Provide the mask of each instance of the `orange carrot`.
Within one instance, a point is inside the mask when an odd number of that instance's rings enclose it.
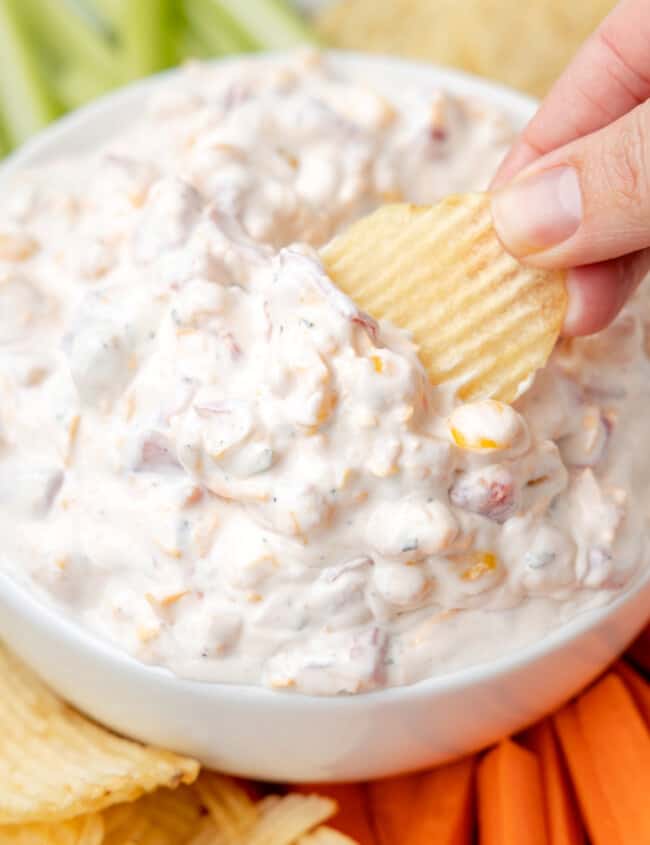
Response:
[[[364,784],[354,783],[313,783],[296,785],[293,790],[305,794],[317,794],[332,798],[338,803],[338,812],[327,824],[354,839],[361,845],[376,845],[376,840],[372,828],[366,791]]]
[[[549,842],[546,831],[542,785],[540,766],[535,754],[510,740],[504,740],[484,756],[478,768],[478,796],[480,845],[545,845]]]
[[[554,715],[553,720],[568,766],[576,792],[579,805],[590,837],[594,845],[626,845],[619,830],[607,796],[603,791],[581,729],[576,710],[576,705],[572,703],[567,705]]]
[[[603,791],[607,795],[618,829],[624,833],[623,840],[628,845],[635,843],[650,843],[650,734],[631,696],[620,677],[610,672],[577,699],[576,710],[582,733]]]
[[[577,809],[574,795],[550,720],[545,719],[528,730],[522,738],[523,743],[536,754],[540,764],[544,797],[546,825],[550,845],[582,845],[585,841],[584,833]]]
[[[413,816],[413,801],[419,782],[420,775],[406,775],[374,781],[367,784],[369,802],[372,821],[377,841],[381,845],[402,845],[405,835]]]
[[[457,762],[438,767],[421,775],[411,805],[411,819],[405,835],[398,841],[403,845],[470,845],[474,826],[472,807],[473,802],[475,758],[466,758]]]
[[[650,673],[650,625],[648,625],[627,652],[627,656],[647,673]]]
[[[613,667],[617,675],[623,680],[635,703],[645,720],[647,726],[650,728],[650,684],[625,661],[620,659]]]

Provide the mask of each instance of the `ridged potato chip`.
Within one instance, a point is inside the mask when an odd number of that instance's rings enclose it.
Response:
[[[112,806],[103,812],[105,832],[104,845],[121,845],[132,842],[154,842],[158,845],[181,845],[194,836],[205,814],[203,804],[193,787],[182,785],[173,790],[160,789],[133,802]]]
[[[255,825],[242,839],[242,845],[290,845],[336,813],[337,805],[333,800],[316,795],[302,795],[291,793],[283,797],[270,796],[259,803],[260,815]]]
[[[323,263],[334,282],[373,318],[386,319],[409,331],[419,348],[419,354],[433,384],[454,381],[461,399],[493,398],[507,403],[514,400],[531,375],[546,363],[559,335],[567,304],[564,273],[523,266],[504,250],[493,227],[488,194],[469,194],[448,197],[432,208],[403,204],[386,205],[352,225],[322,250]]]
[[[55,823],[20,825],[13,825],[0,827],[0,845],[101,845],[105,842],[104,835],[104,822],[100,814],[90,814],[77,818]]]
[[[580,46],[615,4],[615,0],[471,0],[340,0],[325,5],[316,24],[326,43],[346,49],[364,50],[425,60],[448,66],[455,66],[503,83],[540,97],[544,95]]]
[[[212,773],[204,772],[194,786],[203,804],[207,809],[218,831],[231,839],[235,839],[254,825],[259,815],[257,807],[242,788],[230,778]]]
[[[124,739],[93,723],[71,708],[55,695],[23,664],[0,644],[0,826],[34,822],[52,822],[94,812],[119,802],[130,801],[161,786],[175,787],[182,783],[191,783],[198,775],[199,766],[196,761]]]

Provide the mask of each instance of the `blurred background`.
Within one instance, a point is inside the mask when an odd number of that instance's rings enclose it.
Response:
[[[283,49],[307,43],[400,55],[457,67],[500,81],[536,96],[543,96],[583,40],[615,4],[613,0],[297,0],[293,4],[287,0],[0,0],[0,156],[4,155],[55,118],[126,82],[186,61],[268,49]]]

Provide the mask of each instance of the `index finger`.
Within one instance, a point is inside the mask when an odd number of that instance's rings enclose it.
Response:
[[[576,139],[602,128],[631,110],[650,96],[650,54],[647,47],[650,42],[650,0],[622,0],[585,43],[569,66],[555,84],[535,115],[502,163],[492,183],[491,188],[497,188],[514,177],[520,170],[541,156]]]

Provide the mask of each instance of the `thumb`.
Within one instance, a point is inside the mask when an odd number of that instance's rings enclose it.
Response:
[[[515,180],[493,194],[492,209],[496,230],[506,249],[527,263],[542,267],[572,267],[609,260],[650,246],[650,101],[639,106],[612,124],[550,153],[519,173]]]

